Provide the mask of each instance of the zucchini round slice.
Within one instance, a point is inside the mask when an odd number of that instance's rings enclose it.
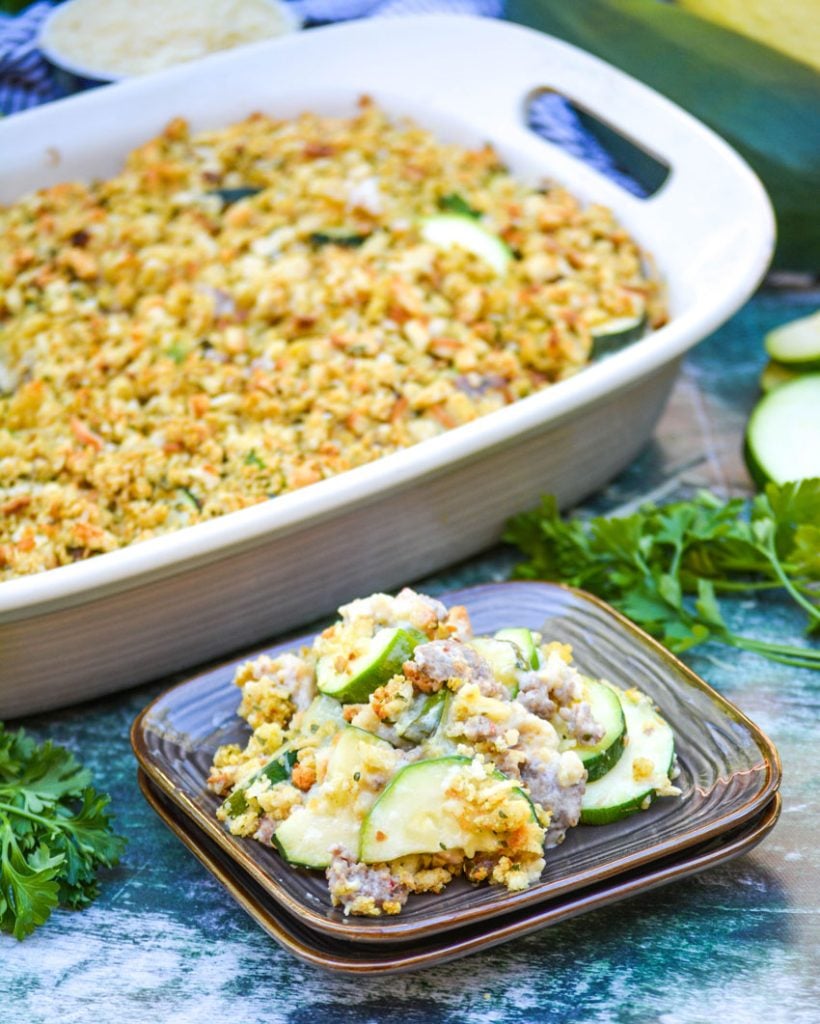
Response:
[[[494,635],[495,639],[513,643],[518,648],[527,667],[534,670],[539,668],[539,657],[537,645],[531,631],[526,628],[507,628],[497,631]]]
[[[488,662],[495,678],[510,690],[511,699],[517,695],[519,687],[518,671],[526,671],[529,667],[516,643],[496,637],[476,637],[468,642],[471,647]]]
[[[476,851],[496,849],[498,842],[493,833],[481,834],[467,830],[447,806],[447,792],[456,777],[472,764],[471,758],[456,755],[412,763],[400,770],[379,797],[362,824],[359,859],[367,864],[388,861],[412,854],[437,853],[441,850],[467,850],[471,856]],[[535,813],[529,798],[517,787],[513,792],[513,798],[526,800],[535,820]]]
[[[230,817],[235,817],[245,812],[248,808],[246,790],[262,778],[267,778],[272,786],[289,779],[297,756],[297,751],[291,748],[291,744],[287,744],[278,751],[266,765],[247,779],[226,798],[223,804],[224,809]]]
[[[599,358],[616,352],[641,338],[646,332],[647,324],[645,314],[639,316],[615,318],[595,327],[591,331],[593,342],[591,358]]]
[[[509,248],[499,237],[486,229],[473,217],[460,214],[443,214],[426,218],[421,224],[421,234],[424,240],[441,248],[459,247],[483,260],[491,266],[499,276],[504,274],[512,258],[512,254]]]
[[[771,359],[764,368],[759,378],[759,385],[762,392],[766,394],[783,384],[795,379],[799,376],[799,372]]]
[[[762,487],[769,481],[779,483],[820,476],[820,373],[802,376],[782,385],[763,397],[752,412],[746,432],[745,454],[748,467],[753,479]]]
[[[820,310],[811,315],[801,318],[778,327],[768,333],[764,339],[765,348],[771,359],[789,369],[804,372],[820,371]]]
[[[634,690],[624,692],[616,690],[624,714],[629,739],[627,747],[612,769],[599,779],[587,785],[582,801],[580,820],[582,824],[603,825],[622,819],[640,810],[647,809],[659,791],[667,787],[674,758],[674,737],[671,729],[655,710],[650,699]]]
[[[293,865],[315,869],[326,869],[331,863],[330,850],[337,845],[355,851],[359,839],[360,821],[350,808],[338,808],[330,812],[317,812],[303,806],[294,810],[290,815],[276,830],[273,837],[274,843],[282,857]]]
[[[371,733],[348,725],[339,735],[329,761],[325,783],[311,790],[307,803],[293,811],[274,833],[274,842],[280,853],[290,863],[309,868],[324,869],[331,863],[330,848],[340,845],[352,851],[358,848],[362,814],[361,801],[367,795],[363,788],[366,781],[366,752],[363,748],[368,745],[379,745],[390,751],[394,750],[389,743]],[[343,806],[339,806],[338,799],[327,802],[323,799],[327,787],[337,785],[340,779],[345,779],[351,790],[351,799]]]
[[[589,679],[585,681],[586,697],[590,704],[593,718],[606,729],[601,741],[592,745],[578,745],[574,749],[587,770],[587,784],[594,782],[611,770],[621,757],[625,747],[627,734],[626,719],[617,693],[609,686],[596,680]]]
[[[420,695],[399,719],[396,724],[396,731],[397,735],[408,742],[416,744],[424,742],[437,730],[442,720],[446,704],[447,691],[443,689],[435,693],[427,695]]]
[[[336,671],[333,656],[327,655],[319,659],[316,669],[317,685],[321,692],[343,703],[365,703],[373,691],[385,684],[395,675],[401,672],[404,662],[410,659],[416,646],[427,641],[426,635],[410,627],[393,627],[379,630],[370,642],[368,650],[348,664],[343,672]]]

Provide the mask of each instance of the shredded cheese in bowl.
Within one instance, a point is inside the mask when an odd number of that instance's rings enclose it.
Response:
[[[286,5],[275,0],[142,0],[137,4],[129,0],[73,0],[57,8],[44,27],[40,42],[46,56],[56,64],[89,77],[115,79],[156,71],[218,51],[286,33],[299,27],[298,20]]]

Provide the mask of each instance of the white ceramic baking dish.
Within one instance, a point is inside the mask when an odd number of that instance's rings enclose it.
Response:
[[[775,229],[764,189],[746,165],[714,134],[658,94],[591,56],[542,34],[508,24],[455,15],[362,21],[269,41],[54,103],[0,123],[0,202],[64,179],[111,175],[129,149],[159,132],[170,117],[183,114],[195,129],[224,125],[258,109],[285,116],[307,110],[349,114],[358,95],[368,93],[394,114],[408,114],[452,141],[474,143],[490,139],[519,177],[559,179],[584,199],[607,203],[655,259],[668,283],[672,317],[667,327],[557,386],[429,441],[273,501],[80,563],[0,584],[0,716],[9,717],[88,698],[199,663],[317,617],[353,596],[402,584],[478,551],[497,539],[505,519],[550,490],[566,505],[594,491],[630,461],[647,440],[668,395],[682,354],[728,318],[749,296],[769,262]],[[528,130],[523,119],[526,97],[543,87],[558,89],[669,164],[672,172],[661,190],[646,201],[636,198]]]

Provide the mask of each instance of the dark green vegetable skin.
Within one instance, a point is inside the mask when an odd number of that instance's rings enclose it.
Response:
[[[548,32],[602,58],[658,90],[713,128],[743,155],[763,181],[776,210],[779,237],[775,265],[815,271],[820,242],[820,161],[817,156],[820,133],[820,76],[813,69],[782,54],[670,4],[651,0],[574,0],[562,3],[551,0],[508,0],[506,18]]]
[[[244,791],[262,777],[266,777],[272,785],[285,781],[289,779],[297,759],[297,750],[288,750],[284,754],[268,763],[265,767],[253,775],[242,788],[233,792],[225,801],[225,807],[231,818],[243,813],[247,808],[247,803]]]
[[[456,193],[452,193],[441,197],[437,204],[440,210],[469,217],[475,219],[481,218],[481,212],[470,205],[463,197]]]
[[[263,190],[259,187],[238,187],[234,188],[217,189],[209,191],[207,195],[214,195],[221,199],[224,206],[228,206],[232,204],[257,194]]]
[[[441,690],[436,693],[428,695],[422,702],[418,714],[403,731],[402,738],[413,743],[421,743],[435,732],[441,722],[445,707],[446,692]]]
[[[364,234],[349,234],[326,232],[315,232],[310,235],[310,240],[311,244],[317,247],[325,245],[334,245],[346,248],[355,248],[360,246],[366,241],[369,236]]]

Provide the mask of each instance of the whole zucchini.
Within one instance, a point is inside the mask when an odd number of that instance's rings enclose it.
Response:
[[[811,67],[721,26],[705,20],[677,6],[653,0],[575,0],[565,3],[549,0],[507,0],[506,18],[548,32],[596,55],[652,86],[713,128],[743,155],[764,182],[775,208],[778,225],[778,244],[775,256],[775,266],[816,271],[820,239],[820,77]]]

